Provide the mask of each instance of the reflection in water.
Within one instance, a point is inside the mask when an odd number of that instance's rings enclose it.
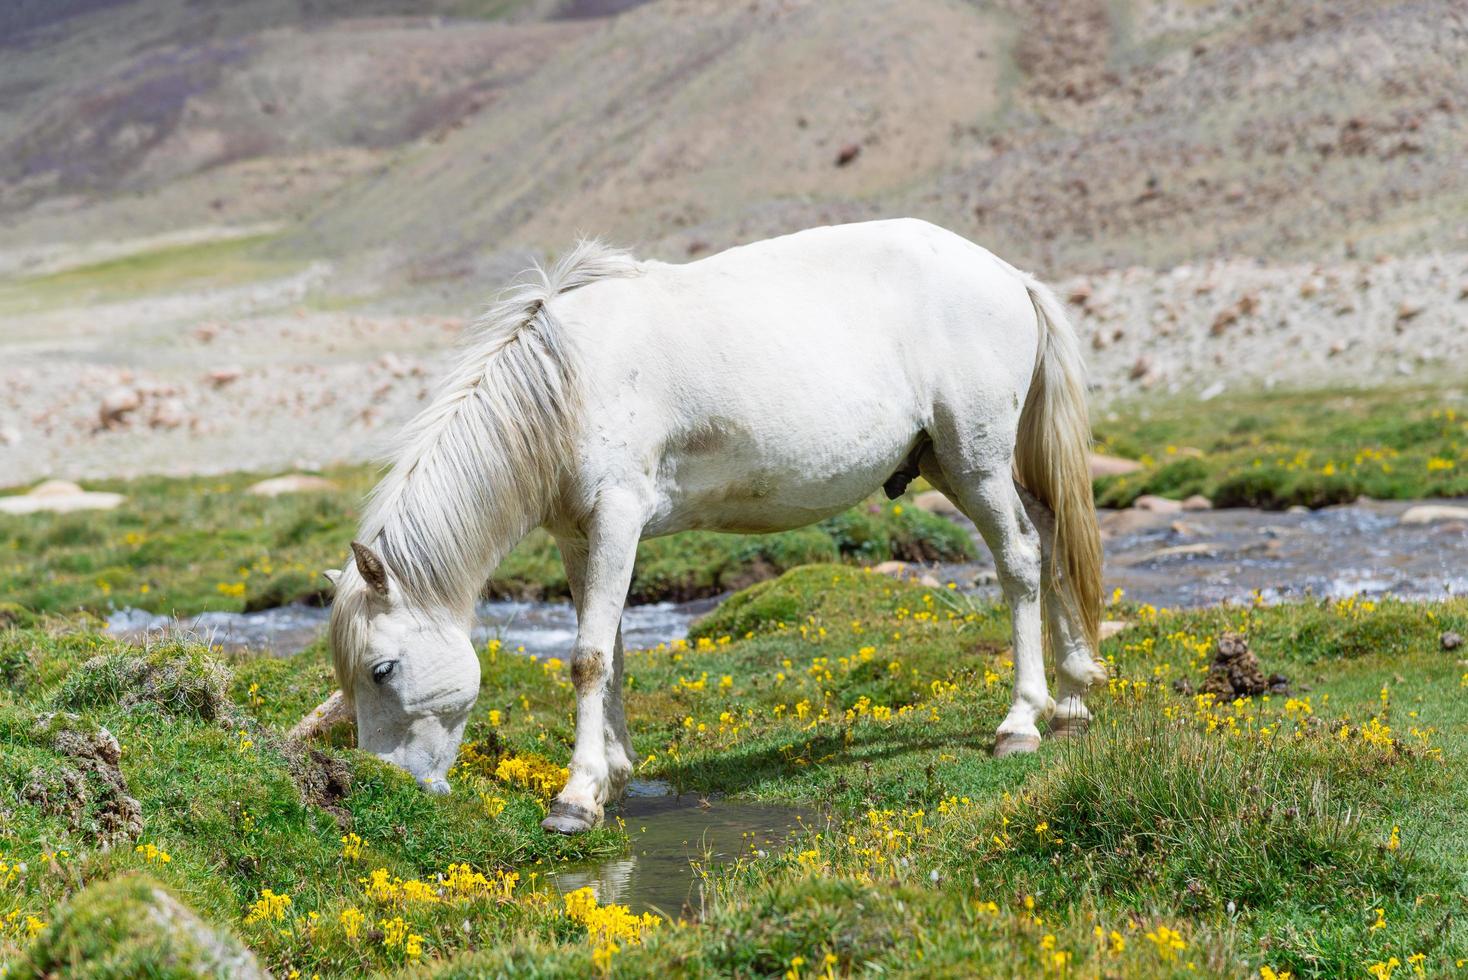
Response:
[[[690,793],[681,797],[628,797],[619,810],[609,812],[608,819],[622,818],[630,841],[627,855],[569,866],[552,873],[548,878],[561,894],[591,886],[600,902],[629,905],[633,912],[656,911],[677,918],[685,908],[697,913],[702,907],[702,884],[692,862],[707,866],[781,848],[790,835],[810,820],[810,812],[798,808],[708,800]]]

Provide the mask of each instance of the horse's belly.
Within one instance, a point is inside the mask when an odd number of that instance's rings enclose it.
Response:
[[[736,452],[678,455],[665,459],[658,483],[658,502],[646,531],[650,536],[690,529],[703,529],[741,533],[765,533],[801,528],[841,512],[869,497],[903,462],[915,434],[895,431],[890,437],[855,448],[839,457],[813,454],[803,459]]]

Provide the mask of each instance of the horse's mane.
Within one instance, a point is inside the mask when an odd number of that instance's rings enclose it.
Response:
[[[492,567],[542,517],[572,450],[581,402],[577,363],[558,323],[545,306],[553,297],[600,279],[636,275],[642,266],[627,253],[584,239],[548,270],[537,263],[522,281],[506,290],[469,330],[465,346],[436,399],[404,428],[390,470],[371,494],[357,538],[379,553],[409,602],[467,612]],[[349,699],[355,655],[360,651],[367,587],[351,562],[339,582],[331,620],[331,637],[339,681]]]

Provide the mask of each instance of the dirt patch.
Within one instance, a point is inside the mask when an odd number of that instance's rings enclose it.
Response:
[[[295,747],[294,751],[288,750],[289,770],[300,791],[303,802],[308,805],[318,807],[330,813],[344,829],[350,826],[353,818],[343,802],[351,790],[353,776],[350,767],[343,761],[314,748],[307,748],[295,743],[286,743]]]
[[[68,760],[49,770],[39,767],[33,768],[21,792],[21,799],[48,814],[64,818],[73,831],[92,835],[104,848],[136,839],[142,832],[141,803],[128,794],[128,787],[119,766],[121,750],[117,739],[104,727],[91,728],[83,725],[77,716],[63,713],[48,713],[38,718],[34,731],[39,740],[49,739],[50,748]]]
[[[1214,658],[1207,677],[1199,689],[1199,693],[1211,693],[1221,701],[1228,702],[1240,697],[1254,697],[1269,693],[1289,694],[1289,680],[1280,674],[1265,675],[1258,657],[1249,649],[1247,639],[1241,634],[1226,632],[1218,638]],[[1192,695],[1192,686],[1184,680],[1174,685],[1180,693]]]

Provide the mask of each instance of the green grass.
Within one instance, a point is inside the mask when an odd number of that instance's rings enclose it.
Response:
[[[1468,603],[1339,602],[1175,612],[1125,606],[1107,612],[1135,624],[1103,646],[1115,675],[1092,699],[1097,720],[1089,737],[997,763],[987,753],[1011,683],[1004,610],[838,565],[815,565],[739,593],[700,625],[689,643],[628,655],[628,705],[643,773],[693,790],[799,804],[823,815],[784,852],[705,869],[705,911],[694,920],[623,929],[611,966],[619,974],[783,976],[801,958],[800,977],[868,973],[1030,976],[1258,976],[1261,965],[1300,976],[1363,976],[1370,964],[1419,956],[1426,976],[1450,975],[1468,951],[1468,714],[1463,665],[1438,647],[1442,630],[1468,631]],[[241,655],[222,661],[187,643],[133,650],[97,634],[89,621],[49,621],[0,633],[0,860],[27,870],[0,880],[0,955],[23,977],[80,949],[127,964],[159,962],[158,937],[80,928],[101,904],[143,901],[133,883],[89,900],[96,883],[145,872],[221,931],[240,937],[275,973],[583,976],[599,970],[585,924],[530,884],[550,863],[622,850],[628,836],[615,826],[570,841],[538,830],[545,796],[496,774],[500,759],[569,759],[571,690],[566,666],[482,650],[483,685],[451,797],[427,797],[400,774],[350,749],[342,731],[309,753],[279,735],[333,686],[320,646],[289,660]],[[1243,631],[1269,671],[1287,675],[1294,694],[1214,706],[1174,692],[1172,681],[1202,677],[1213,638],[1226,629]],[[57,747],[101,725],[119,738],[126,793],[141,802],[142,835],[108,850],[101,845],[110,799],[102,778]],[[521,882],[506,895],[445,890],[438,902],[371,896],[370,871],[426,882],[462,861],[490,879],[513,868]],[[292,898],[277,918],[246,922],[265,888]],[[380,925],[398,917],[423,947],[415,958]],[[89,788],[84,805],[68,806],[67,767]],[[363,911],[368,923],[350,940],[340,920],[344,909]],[[343,856],[344,833],[361,836],[361,856]],[[163,849],[167,864],[133,849],[139,843]]]
[[[254,235],[245,237],[159,248],[38,276],[0,281],[0,314],[30,312],[51,307],[115,301],[170,289],[201,289],[231,286],[270,276],[287,274],[295,266],[261,256],[260,246],[270,241],[272,235]]]
[[[1436,387],[1327,392],[1279,392],[1224,395],[1201,407],[1193,398],[1134,402],[1098,415],[1095,428],[1099,450],[1145,462],[1141,472],[1097,481],[1097,502],[1109,506],[1126,506],[1143,493],[1178,498],[1201,492],[1219,506],[1250,506],[1276,510],[1295,505],[1314,507],[1350,502],[1363,495],[1380,499],[1468,496],[1468,408],[1463,395]]]
[[[208,610],[250,610],[324,598],[326,583],[320,571],[344,565],[363,499],[375,480],[376,470],[355,466],[329,472],[340,491],[262,499],[244,491],[261,476],[245,474],[183,479],[159,478],[91,483],[88,488],[118,491],[129,499],[115,511],[0,517],[0,595],[13,618],[36,613],[131,607],[184,614]],[[890,558],[962,560],[974,554],[969,537],[948,521],[909,507],[874,501],[809,528],[778,534],[745,536],[692,532],[646,541],[640,547],[631,592],[634,602],[703,597],[738,588],[801,564],[824,561],[878,562]],[[570,592],[555,543],[542,531],[530,534],[499,567],[487,591],[495,596],[565,598]]]

